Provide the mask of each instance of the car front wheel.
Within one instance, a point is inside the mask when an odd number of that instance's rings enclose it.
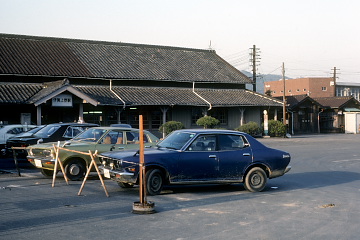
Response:
[[[118,185],[122,188],[131,188],[135,185],[131,184],[122,182],[118,182]]]
[[[65,173],[68,179],[73,181],[77,180],[81,180],[84,176],[86,169],[86,167],[82,161],[78,159],[72,159],[74,160],[70,160],[65,166]]]
[[[150,169],[146,174],[146,189],[148,194],[151,195],[159,195],[163,187],[163,184],[164,180],[162,172],[158,169]]]
[[[258,167],[253,167],[248,173],[245,178],[244,186],[248,191],[253,192],[258,192],[262,191],[265,187],[267,182],[267,176],[265,172],[262,168]]]
[[[46,178],[50,178],[54,176],[53,175],[54,171],[52,170],[45,169],[41,169],[41,171],[42,175],[46,177]]]

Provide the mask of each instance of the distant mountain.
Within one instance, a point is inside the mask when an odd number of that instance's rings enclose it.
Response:
[[[266,74],[268,75],[261,75],[257,76],[256,86],[257,90],[257,92],[264,94],[264,82],[273,81],[277,81],[281,79],[282,79],[282,75]],[[252,79],[252,73],[245,71],[240,71],[248,77]],[[247,84],[247,89],[252,90],[254,90],[253,89],[251,84]],[[290,78],[286,77],[284,78],[288,79]]]

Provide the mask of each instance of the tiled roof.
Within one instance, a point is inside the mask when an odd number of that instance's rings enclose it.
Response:
[[[308,101],[315,105],[321,105],[313,99],[307,95],[306,94],[304,95],[299,95],[287,96],[286,98],[286,102],[287,106],[291,109],[296,107],[302,104],[306,101]],[[282,97],[277,98],[280,99],[281,99],[282,102]]]
[[[7,104],[26,104],[29,99],[43,88],[42,84],[26,83],[0,83],[0,104],[4,103]]]
[[[60,89],[69,89],[65,87],[73,88],[84,96],[95,101],[101,105],[117,105],[122,106],[124,101],[127,106],[152,105],[164,105],[169,106],[173,105],[188,106],[209,106],[208,103],[193,93],[192,88],[145,87],[116,86],[111,88],[121,99],[121,100],[111,91],[109,86],[97,85],[70,85],[66,80],[49,83],[41,84],[26,84],[20,83],[0,84],[0,103],[17,103],[32,104],[47,98],[56,91]],[[199,88],[194,91],[213,105],[211,107],[228,106],[281,106],[281,102],[275,99],[243,89],[215,89],[217,90]]]
[[[208,106],[208,104],[194,93],[193,93],[191,88],[146,87],[122,87],[116,86],[111,89],[128,105],[171,105],[194,106]],[[210,89],[195,89],[195,92],[212,104],[213,107],[222,106],[281,106],[281,102],[269,97],[251,92],[243,89],[233,89],[235,90],[223,89],[212,90]],[[111,93],[109,87],[99,86],[74,86],[75,88],[87,95],[97,100],[102,104],[122,104],[121,100],[117,99],[113,93]]]
[[[359,106],[359,102],[355,99],[352,97],[326,97],[322,98],[314,98],[315,102],[316,101],[324,107],[327,108],[341,108],[348,104],[353,102],[354,104]]]
[[[203,50],[184,48],[122,43],[40,37],[0,34],[0,74],[11,74],[72,77],[120,79],[147,80],[163,80],[170,81],[234,83],[238,84],[253,83],[250,79],[225,61],[212,50]]]

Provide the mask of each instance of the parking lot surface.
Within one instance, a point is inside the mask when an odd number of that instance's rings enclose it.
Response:
[[[360,232],[358,225],[360,218],[359,204],[360,194],[360,153],[359,149],[360,135],[336,134],[295,136],[288,138],[268,138],[260,139],[265,145],[290,152],[292,170],[284,176],[269,180],[266,188],[263,192],[253,193],[245,191],[242,184],[226,185],[205,185],[166,187],[161,195],[148,197],[147,200],[155,203],[156,214],[132,214],[132,204],[139,200],[138,188],[122,189],[113,181],[104,180],[110,197],[106,196],[99,180],[94,173],[87,182],[80,197],[78,194],[82,181],[74,181],[67,185],[60,174],[56,180],[55,187],[51,187],[52,179],[45,179],[37,169],[21,169],[22,177],[18,176],[15,169],[0,172],[0,239],[155,239],[189,239],[193,240],[202,239],[358,239]]]

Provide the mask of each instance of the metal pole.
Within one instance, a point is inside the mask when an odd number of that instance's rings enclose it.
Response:
[[[17,175],[21,177],[20,168],[19,170],[18,162],[16,154],[16,150],[13,148],[12,147],[13,157],[16,169],[18,173],[19,174]]]

